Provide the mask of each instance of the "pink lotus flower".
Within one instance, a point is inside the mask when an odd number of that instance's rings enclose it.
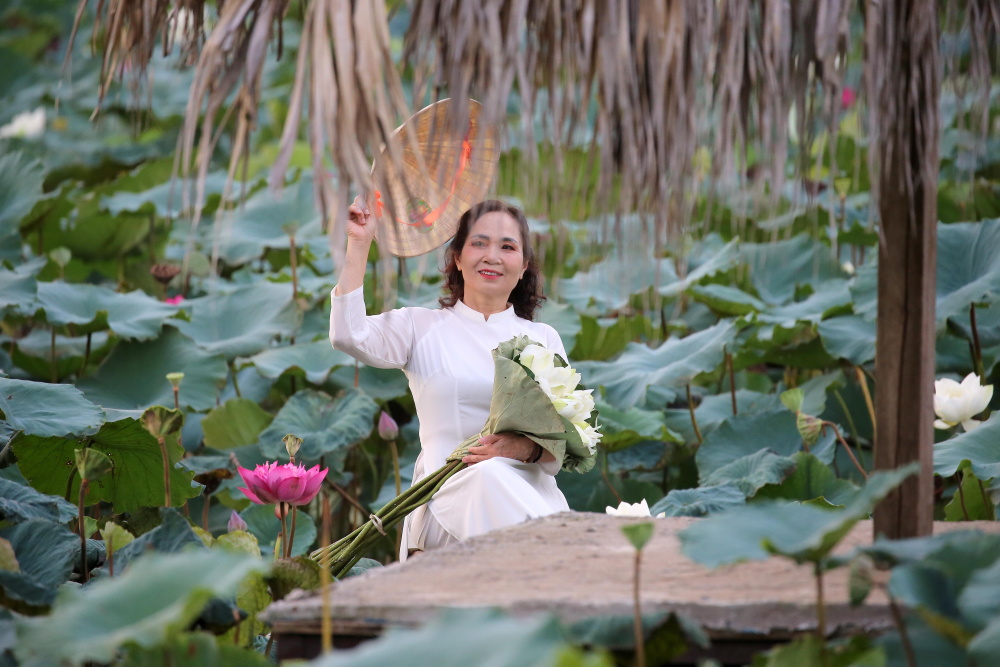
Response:
[[[850,86],[845,86],[842,91],[841,100],[841,106],[842,110],[846,110],[852,106],[856,100],[857,95],[854,89]]]
[[[383,411],[380,416],[378,424],[378,432],[381,438],[387,441],[395,440],[397,438],[399,430],[397,423],[391,417],[388,412]]]
[[[184,299],[183,295],[176,295],[176,296],[165,299],[164,302],[165,303],[173,305],[179,305]]]
[[[320,470],[318,464],[307,470],[304,465],[288,463],[280,465],[275,462],[268,462],[262,465],[257,465],[253,471],[238,466],[238,471],[247,487],[239,489],[253,502],[259,504],[272,504],[285,503],[295,506],[308,504],[316,495],[328,472],[328,467]]]

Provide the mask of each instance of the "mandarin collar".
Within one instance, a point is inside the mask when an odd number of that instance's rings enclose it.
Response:
[[[467,305],[459,299],[452,308],[458,314],[464,318],[476,322],[486,324],[492,324],[496,322],[505,321],[515,317],[515,313],[513,305],[509,305],[506,310],[497,313],[491,314],[487,320],[483,314]]]

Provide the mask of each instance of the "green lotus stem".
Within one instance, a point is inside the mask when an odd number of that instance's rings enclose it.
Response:
[[[162,461],[165,499],[165,507],[169,508],[172,504],[169,473],[170,467],[169,457],[166,446],[165,439],[163,436],[158,436],[157,440],[160,448]]]
[[[982,359],[982,354],[976,319],[976,312],[975,305],[973,302],[970,306],[970,321],[972,336],[972,342],[973,366],[980,379],[980,384],[986,384],[986,379]]]
[[[894,623],[899,633],[904,654],[905,655],[908,667],[917,667],[917,663],[914,650],[900,610],[895,598],[887,591],[886,592]]]
[[[633,607],[634,617],[633,621],[634,631],[634,637],[636,652],[636,664],[640,667],[645,667],[646,661],[644,642],[644,637],[640,601],[640,591],[641,549],[636,549],[634,560],[633,593]]]
[[[958,481],[958,491],[960,503],[964,518],[967,521],[971,521],[970,516],[967,509],[962,481],[961,476],[959,476]]]
[[[734,373],[732,354],[725,350],[725,359],[730,383],[730,387],[732,410],[733,415],[736,416],[738,412]]]
[[[330,580],[329,557],[325,556],[320,559],[321,622],[321,644],[323,653],[328,655],[332,650],[332,616],[330,604]],[[331,531],[330,503],[328,493],[322,493],[321,542],[325,545],[329,543]]]
[[[89,484],[87,478],[81,478],[78,499],[78,532],[80,537],[81,549],[81,570],[84,583],[89,580],[89,571],[87,567],[86,548],[86,537],[84,507],[84,503]]]
[[[53,326],[50,333],[50,374],[52,383],[57,383],[58,379],[56,355],[56,332]]]
[[[417,483],[388,503],[374,515],[381,523],[382,530],[386,531],[396,525],[416,508],[427,503],[448,479],[467,465],[458,459],[449,461],[443,466]],[[332,575],[337,578],[341,578],[384,536],[377,530],[374,519],[366,522],[338,541],[312,552],[309,557],[322,563],[327,562]],[[466,443],[474,442],[479,436],[475,436]]]
[[[292,519],[291,524],[291,529],[288,542],[287,555],[286,557],[291,557],[292,549],[293,544],[296,531],[297,515],[297,507],[292,505],[291,510]]]
[[[986,492],[983,484],[981,479],[976,478],[981,493],[982,499],[984,503],[984,507],[988,508],[992,508],[993,504]]]
[[[297,274],[297,263],[296,252],[295,235],[293,233],[289,235],[290,247],[290,266],[293,290],[293,301],[297,300],[298,285]]]
[[[874,433],[876,429],[876,416],[873,402],[867,383],[866,375],[861,367],[857,366],[855,368],[855,372],[863,393],[867,409],[868,409]]]
[[[395,440],[392,440],[388,442],[392,459],[396,494],[398,496],[401,492],[401,477],[399,461],[398,450]]]
[[[855,466],[866,480],[869,476],[869,475],[856,457],[853,451],[842,435],[838,427],[834,423],[827,421],[822,421],[822,426],[830,426],[833,430],[835,435],[846,451]]]
[[[88,332],[86,338],[86,342],[85,351],[81,367],[79,373],[82,377],[88,365],[91,353],[92,343],[92,332]]]
[[[231,374],[235,393],[238,398],[242,398],[239,386],[238,387],[237,375],[234,362],[232,359],[228,363]]]
[[[821,660],[824,665],[827,663],[825,642],[826,640],[826,624],[824,592],[822,564],[818,561],[814,563],[814,576],[816,584],[817,601],[816,602],[817,624],[817,638],[820,643]]]
[[[691,422],[693,427],[697,442],[699,446],[702,444],[703,440],[701,433],[696,420],[690,384],[686,384],[686,392],[688,408]]]
[[[288,552],[287,544],[288,544],[286,528],[286,518],[285,503],[279,501],[278,510],[280,517],[280,531],[281,549],[282,557],[287,557],[287,550]]]

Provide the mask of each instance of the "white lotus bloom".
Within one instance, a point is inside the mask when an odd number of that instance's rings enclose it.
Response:
[[[545,394],[552,399],[564,398],[576,389],[582,376],[569,367],[553,367],[546,370],[533,371],[536,381]]]
[[[553,368],[554,366],[554,352],[537,344],[532,344],[525,347],[519,357],[520,363],[529,369],[535,375]]]
[[[10,137],[33,138],[40,136],[45,131],[45,111],[43,107],[38,107],[33,111],[29,111],[21,113],[15,116],[13,120],[9,123],[0,127],[0,138]]]
[[[981,385],[978,375],[971,373],[960,383],[948,378],[943,378],[935,381],[934,409],[939,419],[934,422],[935,428],[946,429],[961,423],[965,431],[970,431],[977,427],[980,422],[972,418],[986,409],[993,395],[993,385]]]
[[[616,509],[610,506],[606,506],[606,513],[611,516],[628,517],[651,517],[648,505],[645,499],[642,499],[640,503],[630,504],[622,501]],[[665,518],[665,512],[657,515],[656,518]]]
[[[587,446],[590,454],[594,453],[598,444],[603,436],[599,431],[588,423],[584,422],[574,422],[573,424],[579,433],[584,442]]]
[[[557,398],[552,401],[554,406],[561,416],[565,417],[569,421],[574,423],[587,421],[594,409],[595,405],[592,395],[593,390],[576,390],[563,397]]]
[[[852,262],[846,261],[842,263],[841,267],[844,272],[850,275],[854,275],[856,270]]]

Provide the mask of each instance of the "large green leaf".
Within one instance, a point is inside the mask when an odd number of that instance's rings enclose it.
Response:
[[[762,486],[781,483],[795,467],[795,459],[785,456],[780,456],[765,448],[753,453],[739,458],[715,469],[702,480],[702,485],[708,487],[719,485],[731,485],[740,489],[748,497],[752,497]]]
[[[815,242],[806,235],[798,235],[791,239],[759,244],[743,244],[740,248],[740,254],[748,264],[750,281],[762,300],[772,304],[782,304],[792,300],[798,287],[805,285],[813,286],[829,279],[841,277],[841,269],[829,246]]]
[[[268,188],[263,188],[250,197],[235,215],[235,220],[227,221],[219,249],[220,257],[230,264],[241,264],[260,257],[269,249],[289,249],[290,239],[286,229],[294,231],[301,247],[303,237],[320,234],[322,218],[314,203],[313,178],[307,175],[294,184],[286,187],[279,194]]]
[[[10,528],[0,530],[0,537],[11,544],[19,566],[19,571],[0,570],[0,584],[3,588],[4,596],[10,600],[18,600],[32,607],[42,607],[50,605],[55,598],[58,587],[68,579],[79,556],[79,538],[61,524],[39,519],[24,522]]]
[[[164,503],[163,465],[160,445],[137,419],[126,419],[104,424],[98,434],[80,439],[18,435],[12,443],[22,473],[35,488],[45,493],[77,498],[80,478],[76,472],[74,449],[89,447],[103,452],[113,458],[113,472],[90,484],[85,500],[86,506],[102,501],[113,503],[115,513],[127,512],[139,507],[160,506]],[[192,484],[193,473],[174,466],[185,453],[174,435],[166,443],[170,464],[171,501],[174,506],[182,505],[186,499],[199,495],[201,488]]]
[[[836,358],[845,359],[855,365],[862,366],[875,359],[876,326],[875,322],[856,315],[831,318],[819,323],[818,330],[823,346],[830,355]]]
[[[600,446],[610,451],[624,449],[643,440],[661,439],[679,443],[681,438],[665,427],[662,411],[642,410],[634,407],[623,411],[601,401],[597,401],[600,429],[603,435]]]
[[[1000,447],[996,446],[1000,439],[1000,418],[994,416],[971,432],[965,432],[934,445],[934,472],[944,477],[952,476],[966,459],[970,462],[972,471],[977,478],[987,480],[1000,476]]]
[[[352,365],[337,367],[328,377],[331,382],[345,389],[357,386],[372,398],[381,402],[385,402],[407,396],[410,392],[408,381],[404,373],[397,369],[382,369],[364,365]],[[357,375],[357,384],[354,383]]]
[[[166,373],[184,372],[179,394],[180,405],[197,410],[206,410],[214,406],[220,389],[225,383],[228,372],[224,358],[200,350],[191,340],[172,328],[167,328],[159,338],[145,342],[129,342],[118,344],[94,374],[79,381],[77,385],[89,399],[106,408],[143,409],[153,405],[174,405],[172,387],[166,379]]]
[[[215,449],[226,450],[256,443],[260,434],[272,421],[272,417],[254,401],[242,398],[234,398],[209,412],[201,422],[205,445]]]
[[[626,349],[617,359],[606,362],[579,362],[576,369],[583,375],[583,382],[590,387],[603,386],[607,400],[623,410],[643,403],[649,386],[658,386],[667,396],[676,397],[678,389],[691,382],[698,374],[715,369],[723,360],[723,348],[734,340],[739,327],[733,322],[721,322],[706,330],[681,338],[671,338],[655,349],[636,343],[630,343]]]
[[[16,266],[12,271],[0,266],[0,312],[6,308],[11,307],[25,315],[33,312],[37,293],[36,273],[46,264],[45,258],[36,258],[35,260]]]
[[[115,572],[125,571],[132,562],[151,552],[170,553],[204,549],[204,544],[192,528],[191,524],[176,509],[159,509],[160,524],[140,535],[114,552]],[[102,569],[108,571],[107,563]]]
[[[52,521],[58,523],[65,523],[73,519],[77,514],[76,506],[66,501],[62,497],[40,493],[32,487],[11,480],[0,478],[0,518],[14,524],[35,519]]]
[[[571,304],[559,303],[548,299],[536,313],[536,320],[550,325],[558,332],[566,350],[572,350],[575,344],[576,338],[581,329],[580,315]]]
[[[39,282],[38,287],[38,306],[46,322],[59,326],[72,325],[76,334],[105,330],[109,328],[122,338],[128,340],[146,340],[160,336],[165,320],[177,312],[177,307],[159,301],[138,290],[123,294],[101,286],[60,282]]]
[[[157,184],[146,190],[135,192],[116,192],[112,195],[103,197],[101,203],[104,208],[116,215],[123,213],[140,213],[153,210],[159,217],[169,219],[182,215],[182,192],[184,187],[194,188],[193,182],[186,182],[181,179],[172,179],[168,177],[155,179]],[[211,172],[205,179],[205,196],[222,193],[226,180],[226,172]],[[161,167],[156,163],[149,163],[138,168],[135,173],[150,169],[159,171]]]
[[[831,551],[859,520],[868,516],[877,502],[917,470],[916,463],[896,470],[875,473],[843,509],[822,509],[814,505],[782,503],[767,501],[735,508],[693,524],[679,534],[683,551],[688,557],[709,567],[715,567],[744,560],[762,560],[773,554],[780,554],[800,562],[818,562],[827,557]]]
[[[59,598],[49,617],[18,620],[19,642],[16,655],[23,660],[36,659],[75,665],[91,661],[110,663],[126,643],[148,648],[162,645],[193,621],[211,597],[233,595],[242,581],[252,573],[266,571],[267,565],[258,558],[216,550],[202,550],[175,554],[149,554],[136,561],[121,575],[96,581],[86,588],[67,591]]]
[[[296,368],[304,372],[307,380],[314,384],[324,384],[334,367],[350,365],[352,368],[355,360],[342,351],[334,350],[328,340],[284,346],[268,349],[244,360],[248,364],[252,364],[262,376],[274,380],[290,369]]]
[[[967,465],[962,465],[959,485],[951,499],[944,509],[945,519],[949,521],[977,521],[981,520],[996,521],[996,513],[993,499],[988,492],[990,480],[981,480],[974,475]]]
[[[165,644],[144,648],[133,645],[127,646],[121,663],[117,663],[123,667],[270,667],[274,664],[264,655],[237,645],[225,643],[208,633],[201,632],[181,635],[169,638]]]
[[[221,292],[185,302],[185,307],[191,311],[191,322],[178,321],[175,325],[179,330],[192,339],[203,349],[214,354],[220,354],[229,359],[256,354],[268,347],[275,337],[286,337],[294,333],[302,318],[297,304],[292,298],[291,285],[274,284],[265,281],[239,287],[229,292]]]
[[[783,499],[803,502],[822,498],[834,505],[844,505],[855,495],[857,487],[848,481],[837,477],[828,465],[811,454],[800,452],[792,456],[796,463],[796,470],[782,482],[765,486],[758,490],[755,499]]]
[[[309,667],[384,667],[388,665],[414,664],[414,657],[419,655],[419,662],[438,667],[464,667],[484,664],[484,656],[488,656],[489,667],[522,667],[528,665],[555,665],[556,656],[567,646],[562,630],[554,619],[538,616],[530,618],[505,618],[498,611],[474,609],[448,610],[438,618],[417,629],[391,630],[378,639],[366,643],[349,653],[333,653],[308,663]]]
[[[734,485],[730,484],[715,486],[673,490],[650,508],[650,513],[654,516],[664,512],[667,517],[687,516],[692,517],[700,517],[725,510],[729,508],[745,504],[746,500],[746,494]]]
[[[31,210],[41,193],[44,176],[41,164],[20,153],[6,152],[0,155],[0,239],[15,238],[20,242],[19,223]]]
[[[696,406],[695,419],[702,435],[705,436],[734,415],[732,407],[732,394],[727,392],[720,394],[707,396]],[[738,388],[735,394],[737,406],[737,414],[745,415],[781,409],[781,402],[776,394],[766,394]],[[672,430],[682,435],[687,443],[694,443],[696,439],[688,408],[672,408],[663,411],[666,425]]]
[[[775,410],[754,414],[740,415],[727,419],[716,429],[706,436],[696,455],[696,460],[701,478],[704,479],[720,468],[745,456],[752,455],[762,449],[767,449],[780,456],[789,457],[801,450],[803,446],[802,438],[797,429],[795,416],[787,410]],[[826,461],[832,460],[833,449],[822,447],[834,437],[828,428],[826,435],[811,449],[815,452],[824,452],[830,456]]]
[[[767,305],[762,301],[738,288],[730,285],[709,284],[702,286],[694,286],[687,291],[695,301],[703,303],[714,311],[726,316],[741,315],[763,311]]]
[[[632,252],[624,248],[618,248],[609,256],[571,278],[560,281],[558,289],[560,299],[582,310],[588,308],[592,302],[601,313],[623,307],[627,304],[631,296],[661,284],[670,284],[678,280],[672,259],[653,259],[648,248]]]
[[[968,320],[970,304],[986,300],[995,301],[1000,299],[1000,218],[973,223],[938,224],[937,285],[936,317],[940,327],[949,318]]]
[[[684,278],[671,282],[665,282],[661,279],[657,291],[660,295],[670,297],[676,296],[705,279],[734,267],[737,259],[737,243],[735,239],[723,245],[719,236],[713,233],[707,237],[695,248],[688,254],[685,260],[688,265]]]
[[[11,429],[30,435],[43,436],[62,436],[70,434],[82,435],[95,433],[105,421],[105,414],[103,410],[86,399],[80,391],[71,385],[58,385],[5,378],[0,378],[0,411]]]
[[[299,391],[286,402],[269,427],[262,432],[259,439],[259,446],[264,455],[274,459],[286,460],[287,456],[282,439],[286,434],[294,434],[303,440],[297,459],[311,464],[317,463],[322,456],[326,465],[335,470],[341,469],[348,448],[371,433],[378,405],[362,391],[351,389],[334,399],[325,393],[313,390]]]

